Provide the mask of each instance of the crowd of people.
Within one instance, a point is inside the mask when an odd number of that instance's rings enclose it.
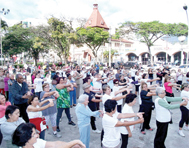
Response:
[[[128,139],[132,136],[132,132],[135,124],[140,124],[140,131],[142,135],[146,135],[146,130],[153,131],[150,125],[152,110],[156,109],[156,122],[157,128],[154,140],[154,148],[165,148],[165,140],[167,136],[168,126],[172,121],[172,115],[170,111],[172,109],[180,108],[181,112],[181,119],[178,126],[178,134],[184,137],[183,128],[189,130],[188,121],[189,123],[189,105],[188,101],[189,91],[189,73],[186,74],[186,83],[183,83],[183,74],[179,68],[175,78],[171,76],[168,68],[158,69],[149,68],[146,73],[142,67],[137,68],[134,66],[128,70],[121,66],[116,71],[109,67],[104,67],[101,73],[98,64],[89,68],[82,66],[57,66],[54,64],[50,67],[47,63],[43,66],[36,66],[34,70],[17,67],[14,71],[11,66],[5,70],[0,68],[0,125],[1,129],[0,136],[1,140],[0,143],[5,144],[7,148],[19,147],[28,148],[32,147],[36,148],[61,147],[83,147],[90,148],[90,127],[94,134],[101,134],[101,143],[98,147],[109,148],[126,148],[128,144]],[[58,141],[54,142],[50,141],[45,141],[46,130],[52,127],[53,135],[58,138],[62,138],[60,124],[65,124],[60,122],[64,109],[68,120],[68,125],[73,126],[77,125],[79,129],[80,139],[69,142]],[[95,122],[97,118],[102,118],[102,129],[98,129]],[[77,121],[72,121],[72,117],[70,109],[74,107]],[[180,97],[174,97],[173,88],[180,92]],[[138,100],[138,112],[134,113],[133,107]],[[179,102],[177,105],[170,102]],[[157,96],[154,102],[153,96]]]

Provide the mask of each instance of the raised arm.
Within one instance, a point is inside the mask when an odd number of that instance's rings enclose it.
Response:
[[[51,141],[48,142],[47,140],[45,147],[46,148],[56,148],[54,147],[59,148],[71,148],[78,145],[79,147],[76,148],[86,148],[86,146],[79,140],[74,140],[70,142],[56,141],[51,142],[53,141],[49,142]]]

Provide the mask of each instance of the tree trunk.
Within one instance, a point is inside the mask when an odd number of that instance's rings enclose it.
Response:
[[[148,46],[149,56],[150,62],[148,59],[148,63],[151,64],[153,63],[152,58],[150,46]]]
[[[33,59],[35,60],[35,66],[37,66],[37,58]]]
[[[65,55],[63,53],[63,56],[64,60],[66,66],[67,64],[67,59]]]

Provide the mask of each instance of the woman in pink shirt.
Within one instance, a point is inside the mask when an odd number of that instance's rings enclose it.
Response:
[[[172,89],[173,87],[180,90],[180,86],[181,85],[170,82],[171,78],[168,76],[166,76],[164,81],[164,85],[166,93],[166,96],[173,97],[174,97],[174,95]]]
[[[36,77],[36,72],[33,72],[32,77],[31,75],[32,80],[32,84],[34,84],[34,80]]]
[[[5,116],[5,111],[7,107],[8,106],[12,104],[8,101],[6,101],[6,99],[4,95],[0,95],[0,124],[1,124],[6,121]]]
[[[9,94],[8,81],[10,78],[8,71],[5,76],[6,76],[4,79],[4,90],[7,98],[9,98]]]

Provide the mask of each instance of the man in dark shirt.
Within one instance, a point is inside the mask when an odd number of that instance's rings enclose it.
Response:
[[[163,75],[160,69],[159,68],[157,73],[156,74],[158,78],[159,76],[160,80],[158,80],[157,79],[156,84],[160,84],[158,85],[162,86],[162,79]]]
[[[29,122],[29,119],[27,114],[26,111],[28,105],[27,103],[28,99],[31,94],[31,93],[28,88],[28,86],[26,82],[23,82],[23,76],[21,74],[17,74],[16,77],[16,81],[12,84],[12,88],[10,89],[12,89],[11,94],[12,92],[12,98],[15,106],[18,106],[20,110],[20,116],[27,122]]]
[[[115,76],[117,80],[118,79],[120,82],[120,69],[117,69],[117,72]]]
[[[89,97],[88,101],[89,100],[88,106],[91,110],[92,111],[96,111],[97,109],[96,103],[98,102],[102,102],[102,100],[96,99],[95,100],[95,96],[98,97],[100,96],[97,96],[94,92],[90,91],[90,87],[92,86],[86,83],[84,83],[83,86],[84,94],[88,95]],[[91,122],[92,131],[95,133],[101,133],[101,131],[100,131],[96,128],[95,121],[95,117],[91,116],[91,120],[90,124]]]

